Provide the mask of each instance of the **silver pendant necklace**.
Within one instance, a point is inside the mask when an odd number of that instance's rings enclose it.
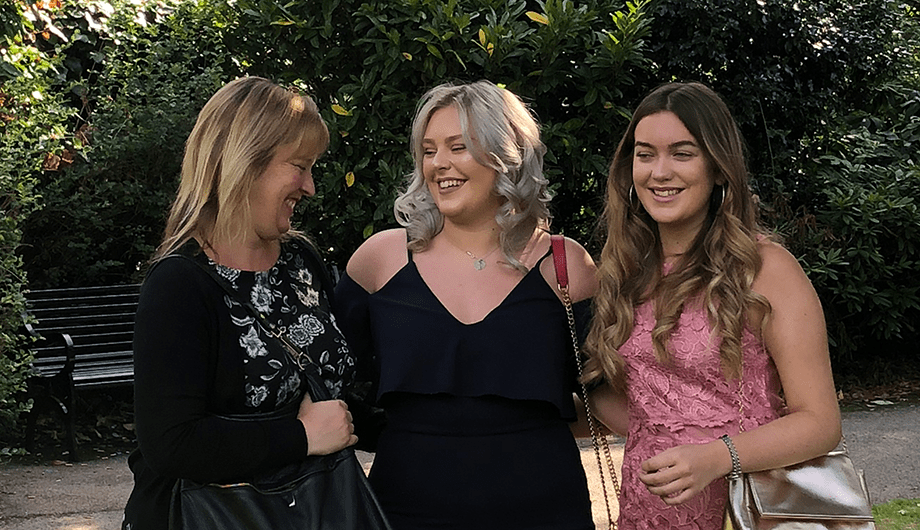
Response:
[[[473,253],[469,251],[465,251],[468,256],[473,260],[473,266],[475,270],[480,271],[484,269],[487,265],[486,260],[489,256],[495,252],[501,246],[499,245],[487,254],[481,258],[477,257]]]

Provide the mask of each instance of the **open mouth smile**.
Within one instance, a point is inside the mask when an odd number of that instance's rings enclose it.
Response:
[[[448,179],[450,180],[445,180],[437,182],[439,189],[443,190],[455,188],[462,186],[465,181],[454,179]]]
[[[675,195],[681,192],[681,189],[670,188],[668,189],[650,189],[653,195],[661,197],[670,197]]]

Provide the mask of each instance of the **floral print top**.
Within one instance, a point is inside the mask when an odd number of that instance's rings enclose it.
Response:
[[[322,273],[312,270],[306,243],[295,239],[283,242],[279,259],[270,270],[256,272],[234,269],[208,261],[221,277],[227,280],[241,299],[247,299],[270,322],[285,332],[288,342],[305,352],[309,359],[305,369],[320,370],[322,378],[333,398],[338,398],[344,388],[353,382],[355,359],[335,321],[326,292],[322,288]],[[245,405],[255,411],[276,410],[300,398],[305,390],[306,381],[285,347],[257,322],[237,300],[226,294],[223,300],[230,312],[233,328],[239,336],[238,342],[243,351]]]

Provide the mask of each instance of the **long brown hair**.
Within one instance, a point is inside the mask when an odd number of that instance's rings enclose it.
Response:
[[[760,328],[770,309],[767,299],[752,291],[751,286],[761,266],[757,238],[766,237],[756,222],[756,207],[749,187],[742,137],[726,105],[715,92],[700,83],[671,83],[655,89],[640,103],[615,153],[608,176],[603,224],[607,236],[599,266],[599,289],[594,299],[595,313],[585,348],[589,355],[585,376],[587,382],[603,378],[619,389],[624,383],[624,361],[618,350],[633,332],[635,308],[650,299],[654,299],[656,323],[651,335],[656,357],[662,363],[670,359],[667,349],[669,338],[688,300],[700,294],[715,333],[721,337],[720,356],[726,377],[735,377],[740,373],[742,332],[750,309],[760,308],[762,316],[756,327]],[[631,195],[635,129],[643,118],[664,111],[673,112],[698,142],[706,157],[716,182],[725,182],[713,189],[707,221],[673,273],[662,275],[664,259],[657,224]]]

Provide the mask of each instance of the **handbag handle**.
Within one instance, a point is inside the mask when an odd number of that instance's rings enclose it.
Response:
[[[620,488],[608,443],[606,439],[602,443],[597,421],[592,413],[585,384],[582,382],[583,368],[580,349],[577,336],[568,279],[564,237],[560,235],[551,235],[552,252],[557,283],[565,307],[577,369],[581,396],[586,409],[586,414],[599,473],[608,520],[609,527],[616,530],[618,525],[614,520],[611,513],[604,468],[601,456],[602,447],[610,476],[617,499],[620,495]]]

